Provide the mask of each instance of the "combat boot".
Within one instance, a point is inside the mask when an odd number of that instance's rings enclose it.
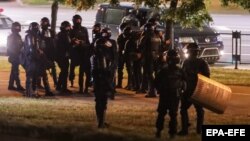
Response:
[[[109,124],[105,122],[105,120],[106,110],[102,111],[101,111],[99,115],[98,122],[98,128],[108,128],[109,126]]]
[[[15,89],[18,91],[25,91],[25,88],[20,85],[21,86],[19,86]]]
[[[161,138],[161,131],[159,130],[157,130],[155,134],[156,139],[157,138]]]

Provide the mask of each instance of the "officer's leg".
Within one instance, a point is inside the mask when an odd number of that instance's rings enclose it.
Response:
[[[145,64],[143,66],[142,81],[140,85],[140,90],[136,93],[146,93],[146,89],[148,88],[148,70]]]
[[[44,87],[42,85],[42,77],[38,76],[37,76],[36,80],[36,84],[39,89],[44,89]]]
[[[141,83],[141,68],[139,62],[140,61],[134,61],[133,71],[134,71],[135,86],[135,89],[136,91],[140,89],[139,88]]]
[[[149,64],[148,69],[149,69],[148,72],[148,77],[149,75],[148,80],[148,86],[149,86],[147,95],[145,97],[149,98],[154,97],[156,97],[156,90],[154,86],[154,81],[153,83],[154,80],[153,71],[154,73],[153,69],[154,71],[153,64]]]
[[[186,97],[182,99],[181,102],[181,112],[180,110],[181,118],[182,128],[180,132],[179,131],[178,135],[187,135],[188,133],[189,119],[188,115],[188,111],[189,107],[193,104],[187,99],[189,98]]]
[[[15,70],[15,66],[12,62],[11,65],[11,70],[10,74],[9,81],[8,89],[11,90],[16,90],[16,88],[14,86],[14,72],[15,74],[14,70],[15,72],[14,68]]]
[[[70,66],[69,79],[71,83],[71,87],[73,87],[74,83],[75,75],[75,67],[76,67],[74,63],[74,60],[71,60]]]
[[[158,113],[158,114],[156,122],[156,129],[157,129],[156,133],[156,137],[159,138],[161,137],[161,131],[163,130],[164,126],[164,118],[167,112],[166,110],[167,110],[165,106],[166,105],[160,102],[158,106],[158,111],[157,109]]]
[[[54,96],[54,95],[51,91],[49,83],[47,74],[46,70],[43,70],[42,74],[43,84],[45,88],[45,96]]]
[[[69,61],[67,58],[65,58],[64,63],[62,67],[62,90],[66,92],[72,92],[67,89],[67,81],[68,75]]]
[[[37,84],[38,78],[41,79],[40,76],[39,78],[36,72],[31,72],[33,73],[32,76],[31,83],[32,85],[32,89],[35,96],[37,93]]]
[[[100,92],[96,92],[95,94],[96,98],[96,104],[95,109],[96,107],[96,112],[98,124],[98,128],[104,128],[105,126],[105,117],[107,102],[107,96],[105,96],[105,93],[101,92],[98,90],[96,90]]]
[[[132,87],[132,91],[136,91],[137,90],[136,86],[136,82],[135,71],[134,66],[135,68],[134,63],[134,61],[132,61],[131,64],[131,81]]]
[[[196,110],[197,116],[197,118],[196,131],[199,135],[200,133],[201,135],[202,125],[204,121],[204,109],[202,108],[203,107],[197,104],[194,104]]]
[[[85,82],[85,86],[84,93],[86,94],[90,93],[88,91],[88,89],[90,86],[91,81],[90,83],[91,80],[90,67],[89,67],[85,69],[86,78]]]
[[[84,79],[83,81],[84,73],[83,64],[80,64],[79,69],[79,83],[78,81],[79,87],[79,93],[83,94],[83,89]]]
[[[32,81],[32,76],[30,72],[28,71],[26,71],[26,86],[25,84],[26,90],[25,94],[28,98],[29,97],[32,95],[32,83],[31,85]]]
[[[55,88],[57,85],[57,77],[56,66],[54,61],[52,61],[52,63],[51,72],[54,84]]]
[[[127,90],[131,90],[132,88],[132,68],[130,59],[129,59],[127,60],[126,61],[126,67],[128,75],[128,79],[126,88]]]
[[[177,131],[177,117],[178,107],[179,103],[178,100],[173,100],[170,107],[169,108],[169,114],[170,118],[169,125],[169,131],[170,137],[174,137],[176,135]]]
[[[123,72],[124,66],[124,60],[122,56],[123,55],[119,55],[118,66],[118,79],[117,86],[115,87],[120,88],[122,88]]]
[[[15,64],[14,73],[14,77],[16,82],[17,88],[17,90],[23,91],[26,90],[22,87],[21,82],[19,76],[19,64]]]
[[[63,63],[61,60],[59,63],[58,61],[58,65],[60,69],[60,70],[57,83],[56,90],[59,91],[62,89],[63,77],[63,70],[64,72],[63,67]]]

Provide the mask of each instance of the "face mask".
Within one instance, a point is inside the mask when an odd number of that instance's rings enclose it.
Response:
[[[49,26],[47,25],[42,25],[42,29],[45,30],[47,30]]]
[[[38,33],[39,29],[37,28],[33,28],[32,31],[34,33]]]
[[[81,19],[76,19],[74,22],[74,26],[79,27],[81,26]]]
[[[19,33],[21,30],[20,26],[18,26],[14,27],[15,28],[11,31],[14,33]]]

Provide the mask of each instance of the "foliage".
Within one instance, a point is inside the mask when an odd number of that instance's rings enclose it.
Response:
[[[235,4],[240,6],[244,8],[245,9],[249,10],[250,12],[250,1],[248,0],[221,0],[222,4],[225,6],[229,6],[231,4]]]

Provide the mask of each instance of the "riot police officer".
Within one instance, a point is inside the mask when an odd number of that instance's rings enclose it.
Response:
[[[93,25],[92,32],[92,41],[90,47],[90,56],[92,57],[94,53],[94,48],[96,40],[101,38],[102,37],[101,34],[102,26],[101,28],[101,23],[96,23]],[[91,74],[90,75],[91,79],[90,77],[90,83],[89,83],[91,87],[93,84],[93,78]],[[90,59],[91,61],[91,58]]]
[[[131,90],[135,90],[135,91],[139,89],[140,81],[140,74],[138,69],[141,69],[140,64],[139,66],[140,62],[138,61],[137,52],[137,45],[138,35],[136,31],[132,31],[132,28],[129,26],[127,26],[124,30],[124,36],[125,34],[128,38],[129,39],[125,42],[124,51],[123,56],[124,54],[124,59],[126,63],[126,67],[128,75],[128,80],[127,84],[126,89]]]
[[[207,62],[201,58],[198,57],[199,53],[199,46],[195,43],[190,43],[187,47],[188,52],[189,56],[186,60],[184,60],[182,68],[185,73],[186,73],[187,77],[187,89],[181,100],[181,110],[180,112],[181,116],[182,128],[180,132],[177,134],[182,135],[187,135],[188,133],[189,119],[188,114],[188,110],[192,104],[193,104],[196,110],[197,117],[196,130],[196,131],[199,135],[201,132],[201,127],[203,123],[204,119],[204,111],[202,106],[197,104],[192,103],[189,99],[189,98],[193,93],[195,89],[198,78],[197,74],[199,73],[207,77],[210,77],[210,70]]]
[[[107,107],[107,102],[109,95],[112,95],[114,88],[113,84],[114,80],[114,74],[115,60],[115,47],[116,47],[114,43],[110,38],[111,34],[109,28],[103,28],[101,34],[102,32],[102,38],[96,40],[94,54],[92,62],[92,72],[94,81],[94,88],[95,100],[96,104],[95,106],[98,124],[98,128],[102,128],[106,127],[105,120],[105,115]]]
[[[90,56],[91,54],[89,37],[88,33],[87,28],[82,26],[81,23],[82,23],[82,19],[81,16],[76,14],[76,15],[73,16],[73,28],[70,33],[71,41],[72,45],[70,53],[71,64],[70,65],[70,73],[69,78],[72,84],[73,84],[74,77],[75,75],[74,70],[77,65],[80,65],[79,70],[79,80],[78,85],[79,83],[79,93],[86,94],[88,94],[88,88],[90,85]],[[83,90],[83,86],[84,82],[83,77],[84,79],[84,73],[86,74],[86,78],[84,92]]]
[[[68,93],[72,92],[67,88],[67,83],[69,64],[69,53],[71,45],[70,35],[69,35],[71,28],[71,24],[67,21],[63,21],[61,24],[60,28],[60,32],[57,34],[56,41],[57,59],[56,58],[59,67],[61,71],[60,71],[58,80],[58,84],[56,88],[56,90],[60,91],[64,93]]]
[[[139,47],[140,53],[142,54],[143,74],[143,78],[141,86],[141,90],[144,91],[148,85],[148,91],[146,95],[146,97],[156,97],[156,92],[153,81],[154,79],[154,74],[159,68],[159,58],[161,54],[160,49],[162,44],[161,39],[157,34],[156,34],[154,25],[151,23],[147,23],[144,27],[144,32],[140,40]]]
[[[122,23],[120,26],[120,31],[121,29],[122,33],[118,35],[117,41],[118,49],[118,62],[117,75],[118,73],[117,78],[117,83],[116,87],[118,88],[122,88],[123,72],[125,62],[124,53],[124,48],[125,44],[129,37],[129,36],[128,32],[124,32],[127,25],[127,23]]]
[[[8,89],[11,90],[17,90],[22,91],[26,90],[21,86],[21,84],[19,76],[19,63],[20,65],[19,57],[21,50],[23,47],[23,42],[21,37],[19,33],[21,30],[21,26],[19,22],[14,22],[13,24],[12,22],[11,31],[12,33],[8,36],[7,41],[7,55],[9,56],[8,60],[11,64],[11,71],[9,80],[9,84]],[[14,84],[15,82],[17,87],[14,87]]]
[[[95,43],[96,40],[100,38],[101,38],[101,24],[99,23],[95,23],[97,24],[94,24],[92,31],[92,43]]]
[[[46,70],[48,62],[47,58],[41,48],[41,39],[39,31],[39,24],[36,22],[32,22],[29,26],[29,30],[27,31],[27,35],[25,36],[24,47],[24,58],[22,58],[23,65],[25,69],[26,73],[26,96],[30,97],[37,96],[36,91],[37,78],[40,76],[44,79],[43,80],[45,87],[45,95],[50,96],[51,96],[55,95],[51,92],[50,87],[48,82],[48,78],[46,72]]]
[[[155,80],[155,86],[160,95],[158,107],[157,112],[158,110],[158,115],[156,123],[157,132],[156,133],[156,137],[160,137],[161,136],[161,132],[164,126],[164,118],[167,113],[168,113],[170,117],[169,126],[169,131],[170,137],[174,137],[176,135],[177,131],[177,116],[179,101],[180,95],[185,85],[185,75],[181,68],[177,65],[180,61],[180,59],[176,51],[174,50],[169,50],[167,53],[167,64],[157,73],[154,82]]]
[[[48,60],[49,69],[51,69],[52,79],[53,77],[54,86],[58,85],[57,84],[57,76],[56,72],[55,57],[55,45],[54,38],[55,38],[53,33],[51,29],[49,29],[50,25],[50,22],[48,18],[47,17],[43,17],[40,22],[41,30],[40,34],[41,38],[41,48],[43,51]]]

